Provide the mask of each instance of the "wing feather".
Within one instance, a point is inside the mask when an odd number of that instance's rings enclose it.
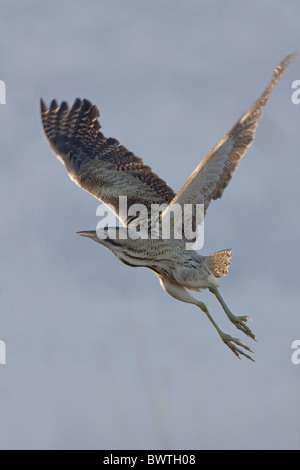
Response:
[[[142,159],[136,156],[114,138],[106,138],[99,130],[101,126],[98,120],[100,114],[97,107],[87,100],[76,98],[70,109],[65,101],[58,105],[56,100],[52,100],[49,107],[41,99],[41,116],[44,133],[52,150],[63,163],[71,179],[82,188],[106,204],[114,207],[114,211],[125,226],[129,221],[125,215],[119,213],[119,196],[127,196],[127,207],[137,203],[145,205],[149,211],[152,203],[161,204],[169,204],[175,195],[173,191],[149,166],[145,165]]]
[[[172,201],[166,213],[175,202],[183,207],[184,204],[204,204],[205,212],[211,200],[221,197],[247,149],[253,141],[258,122],[262,115],[262,111],[269,99],[271,92],[282,76],[295,54],[290,54],[282,61],[274,71],[272,79],[262,94],[251,107],[247,110],[233,127],[219,142],[200,163]]]

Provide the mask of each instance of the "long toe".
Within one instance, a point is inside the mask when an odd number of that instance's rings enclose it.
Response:
[[[254,359],[241,349],[239,348],[242,348],[252,353],[254,353],[252,350],[239,339],[237,338],[232,338],[230,335],[226,334],[222,334],[221,337],[222,340],[231,350],[239,359],[241,359],[240,355],[244,356],[245,357],[254,362],[255,362]],[[238,345],[239,347],[236,346]]]
[[[255,335],[254,335],[249,327],[245,324],[248,321],[246,320],[250,320],[252,321],[250,317],[246,316],[242,316],[238,317],[233,315],[232,318],[230,318],[232,322],[236,327],[236,328],[240,330],[245,334],[250,337],[254,340],[256,341]]]

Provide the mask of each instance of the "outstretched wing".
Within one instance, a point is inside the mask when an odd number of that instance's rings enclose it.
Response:
[[[169,204],[175,195],[172,189],[152,171],[150,167],[144,164],[142,159],[136,156],[115,139],[105,137],[99,130],[101,126],[98,120],[100,115],[97,107],[85,99],[81,100],[77,98],[70,110],[66,102],[62,102],[60,107],[54,99],[48,109],[41,99],[41,115],[44,132],[52,150],[63,163],[71,179],[82,188],[90,193],[104,203],[113,207],[116,214],[125,226],[130,221],[124,213],[119,212],[119,196],[127,196],[127,208],[136,203],[145,205],[149,211],[152,203],[163,204]]]
[[[175,202],[183,208],[185,204],[204,204],[205,212],[211,200],[212,201],[221,197],[247,149],[253,141],[258,122],[262,115],[263,107],[267,104],[271,92],[284,73],[295,54],[290,54],[284,59],[274,71],[272,79],[265,90],[253,105],[242,116],[234,126],[219,142],[202,161],[188,179],[182,188],[171,202],[165,213],[166,214]]]

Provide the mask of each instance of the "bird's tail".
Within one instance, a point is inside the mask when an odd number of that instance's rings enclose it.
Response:
[[[232,256],[232,251],[231,249],[227,249],[225,250],[219,251],[210,255],[205,257],[205,263],[206,267],[210,270],[215,277],[219,277],[224,276],[227,274],[230,264],[230,260]]]

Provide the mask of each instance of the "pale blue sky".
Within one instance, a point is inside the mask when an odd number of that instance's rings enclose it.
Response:
[[[0,339],[6,342],[8,364],[0,366],[0,449],[67,449],[80,448],[183,449],[300,448],[300,366],[291,364],[292,342],[300,338],[299,265],[299,137],[300,107],[291,103],[291,82],[300,78],[300,58],[296,59],[275,89],[258,128],[256,138],[221,200],[211,203],[205,223],[204,254],[227,248],[234,249],[229,275],[221,281],[221,293],[235,315],[248,314],[253,318],[252,328],[260,342],[252,343],[257,363],[238,359],[225,347],[204,315],[194,306],[181,303],[165,295],[151,271],[130,268],[120,263],[107,249],[74,235],[79,230],[95,229],[98,201],[74,185],[50,150],[42,135],[39,114],[39,98],[73,101],[76,96],[89,99],[99,106],[103,134],[112,136],[140,156],[177,191],[205,155],[261,93],[277,65],[286,54],[300,49],[299,1],[266,1],[126,0],[27,2],[2,0],[0,20],[0,79],[6,81],[6,105],[0,105],[1,139],[1,287]],[[227,332],[242,337],[228,321],[213,295],[206,292],[199,294],[220,326]]]

